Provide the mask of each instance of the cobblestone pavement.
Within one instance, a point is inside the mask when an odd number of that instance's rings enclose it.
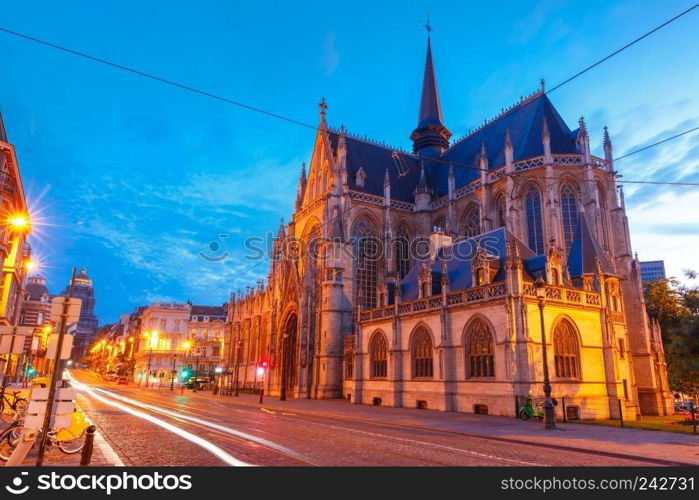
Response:
[[[543,444],[540,426],[511,419],[395,408],[377,408],[350,404],[342,401],[276,400],[268,399],[265,405],[259,405],[256,396],[242,395],[238,398],[186,391],[184,395],[168,389],[128,387],[105,382],[89,372],[74,372],[74,377],[89,387],[81,392],[81,403],[102,434],[126,465],[228,465],[238,461],[256,465],[398,465],[452,466],[465,465],[496,465],[503,466],[548,465],[592,466],[609,465],[666,465],[666,461],[641,454],[624,452],[635,457],[612,456],[608,452],[623,452],[618,441],[609,442],[607,450],[586,450],[580,444],[588,430],[572,436],[567,449],[561,448],[556,439],[564,440],[568,432],[551,431],[563,436]],[[687,456],[698,451],[691,445],[683,448],[675,443],[667,443],[663,447],[679,449],[677,461],[688,461]]]

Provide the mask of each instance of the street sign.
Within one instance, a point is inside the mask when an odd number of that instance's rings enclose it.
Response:
[[[76,395],[75,389],[69,388],[60,388],[55,391],[54,402],[52,410],[51,427],[57,429],[66,428],[70,427],[75,406],[74,400]],[[24,423],[24,428],[33,429],[41,429],[44,421],[49,395],[49,388],[33,388],[30,394],[30,398]]]
[[[71,298],[59,296],[60,297],[54,297],[51,302],[51,321],[57,324],[61,323],[64,303],[68,301],[69,303],[67,323],[77,322],[79,318],[81,306],[81,299],[77,298]]]
[[[34,327],[22,326],[18,327],[6,326],[0,326],[0,354],[22,354],[24,351],[25,341],[27,336],[31,337],[34,331]],[[14,344],[12,340],[14,335]]]
[[[74,337],[71,335],[65,335],[63,341],[62,350],[60,358],[62,360],[66,360],[70,358],[71,354]],[[47,359],[55,359],[56,357],[57,346],[59,334],[50,334],[49,339],[46,356]]]

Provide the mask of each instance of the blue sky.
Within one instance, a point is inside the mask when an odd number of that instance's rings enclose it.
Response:
[[[280,217],[291,213],[301,161],[309,159],[314,136],[313,131],[214,101],[0,33],[3,67],[0,82],[0,102],[10,139],[16,146],[27,194],[45,221],[32,241],[54,294],[66,285],[72,265],[86,265],[96,285],[98,315],[108,322],[137,305],[155,300],[187,300],[215,304],[225,302],[230,291],[267,275],[266,264],[245,275],[243,237],[277,230]],[[317,123],[319,98],[327,97],[330,125],[344,124],[352,132],[405,147],[416,120],[425,46],[425,12],[432,13],[433,49],[445,120],[456,138],[537,88],[541,76],[552,86],[691,5],[693,1],[405,2],[313,2],[126,1],[16,2],[3,6],[0,25],[313,124]],[[603,125],[609,126],[617,155],[699,124],[699,66],[695,50],[699,11],[695,11],[549,96],[571,127],[584,114],[596,153],[600,154]],[[693,187],[626,186],[633,245],[642,259],[665,259],[669,273],[680,275],[683,268],[697,268],[699,190]],[[699,135],[693,134],[617,163],[626,180],[699,180]],[[224,233],[222,251],[230,254],[222,262],[207,262],[199,254]]]

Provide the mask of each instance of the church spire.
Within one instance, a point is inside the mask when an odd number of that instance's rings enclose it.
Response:
[[[433,30],[428,20],[426,27],[428,35],[427,42],[427,49],[417,127],[413,132],[410,137],[414,144],[413,150],[424,156],[436,156],[442,153],[448,146],[448,142],[451,134],[444,124],[432,57],[430,32]]]

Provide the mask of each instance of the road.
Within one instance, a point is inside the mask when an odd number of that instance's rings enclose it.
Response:
[[[230,397],[214,396],[210,393],[172,392],[168,389],[129,387],[105,382],[91,372],[73,370],[72,377],[79,392],[78,401],[126,466],[245,466],[439,466],[620,465],[652,465],[647,462],[599,455],[595,453],[548,448],[530,444],[507,443],[482,437],[455,434],[438,430],[420,429],[393,423],[360,421],[350,416],[326,416],[251,404]]]

